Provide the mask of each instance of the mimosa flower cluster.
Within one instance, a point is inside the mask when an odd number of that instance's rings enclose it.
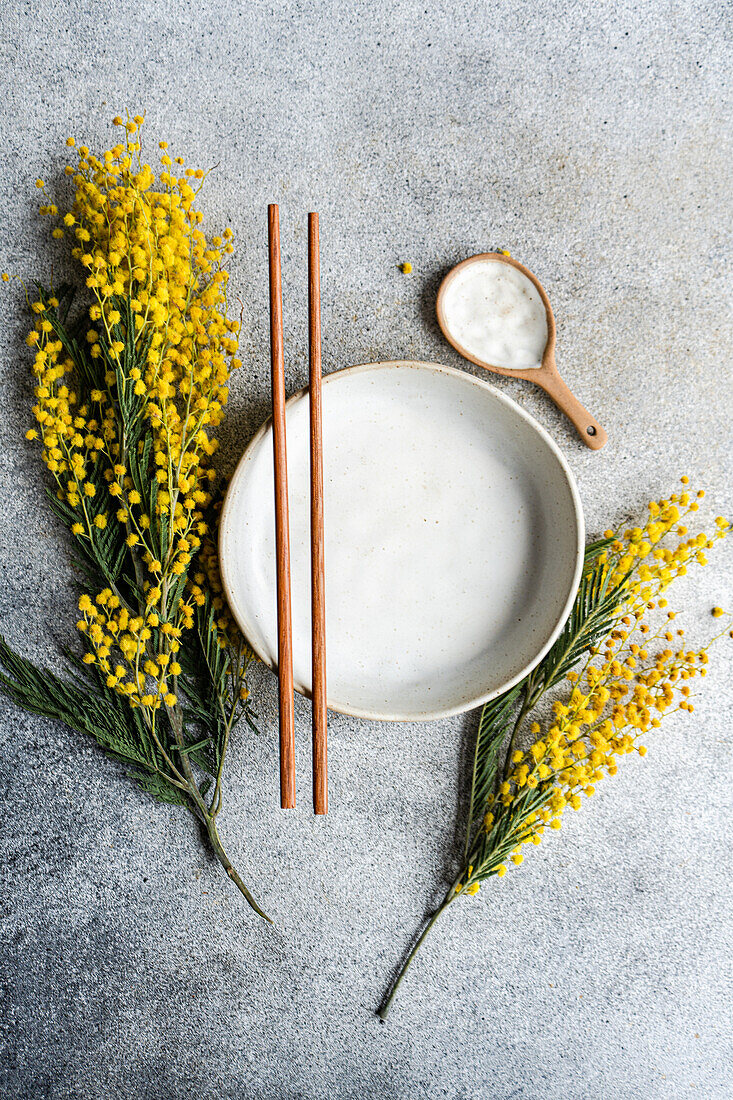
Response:
[[[567,671],[568,694],[552,704],[550,721],[531,723],[532,742],[526,750],[509,748],[503,777],[496,792],[488,795],[477,862],[468,862],[464,881],[457,882],[455,892],[477,893],[484,878],[507,873],[507,854],[514,865],[523,863],[522,845],[540,843],[546,829],[560,830],[562,814],[568,809],[580,810],[583,797],[591,797],[604,777],[616,775],[619,759],[630,753],[646,754],[645,735],[661,726],[662,718],[678,711],[693,712],[690,681],[706,675],[709,643],[698,650],[689,649],[663,594],[676,578],[686,575],[689,564],[707,565],[706,552],[728,533],[731,524],[719,515],[712,532],[690,535],[686,522],[698,509],[703,490],[692,496],[687,489],[666,499],[649,502],[646,525],[619,532],[605,531],[608,545],[594,562],[598,586],[615,594],[608,631],[599,643],[590,647],[579,670]]]
[[[226,319],[228,275],[222,264],[232,249],[232,230],[208,240],[200,227],[202,215],[194,205],[206,173],[185,167],[183,157],[171,158],[163,141],[159,178],[142,157],[142,116],[114,121],[122,130],[121,140],[99,158],[81,145],[75,165],[66,168],[74,187],[73,203],[65,214],[53,202],[42,205],[41,212],[59,220],[54,236],[69,235],[92,300],[85,333],[87,359],[96,369],[91,380],[74,341],[65,340],[59,331],[59,297],[41,295],[32,307],[38,318],[27,342],[35,349],[36,401],[33,411],[38,425],[27,436],[41,435],[44,461],[56,479],[59,497],[73,514],[72,533],[79,539],[105,547],[108,525],[119,525],[134,562],[137,599],[132,607],[112,584],[81,597],[79,628],[88,643],[85,661],[99,665],[111,687],[149,715],[162,705],[175,707],[181,633],[194,627],[195,604],[203,602],[204,572],[191,566],[210,530],[207,513],[217,475],[212,462],[218,443],[209,433],[220,424],[227,399],[230,370],[237,367],[239,321]]]

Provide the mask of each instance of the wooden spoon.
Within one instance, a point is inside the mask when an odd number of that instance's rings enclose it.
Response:
[[[584,443],[593,450],[600,450],[607,442],[607,433],[594,417],[582,406],[563,380],[557,369],[555,358],[556,327],[553,312],[546,292],[534,274],[523,265],[506,254],[498,252],[490,252],[475,255],[461,262],[449,272],[443,280],[439,289],[436,306],[438,323],[446,339],[461,355],[477,365],[501,375],[525,379],[540,386],[573,423]],[[478,358],[465,349],[452,334],[444,309],[445,292],[450,283],[461,270],[474,262],[487,260],[505,264],[515,268],[531,281],[537,289],[545,308],[547,317],[547,340],[540,366],[527,369],[508,369],[491,364]]]

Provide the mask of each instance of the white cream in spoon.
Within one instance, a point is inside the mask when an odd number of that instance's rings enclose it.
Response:
[[[497,260],[481,259],[465,264],[446,285],[442,303],[444,322],[454,340],[469,354],[493,366],[514,370],[540,368],[548,334],[546,310],[535,284],[515,267]]]

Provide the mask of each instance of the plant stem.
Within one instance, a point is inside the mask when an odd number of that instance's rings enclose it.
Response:
[[[512,730],[506,751],[503,773],[503,778],[506,779],[511,769],[512,763],[512,755],[517,734],[526,716],[533,705],[533,701],[531,698],[531,678],[526,685],[524,692],[524,700]]]
[[[181,767],[188,786],[190,796],[204,821],[208,816],[207,806],[201,795],[197,781],[187,754],[183,751],[186,747],[183,731],[183,719],[181,710],[179,705],[170,707],[166,704],[166,711],[175,742],[180,751]]]
[[[201,794],[187,754],[181,753],[183,770],[187,781],[188,793],[191,800],[190,809],[206,828],[212,848],[222,866],[255,912],[269,923],[273,923],[271,919],[259,906],[231,862],[223,846],[216,827],[215,818],[218,810],[213,811],[207,808],[206,803]],[[166,708],[174,737],[179,748],[184,748],[181,710],[177,707]]]
[[[216,817],[221,808],[222,802],[222,782],[224,762],[228,748],[232,725],[235,714],[236,703],[234,703],[231,713],[227,719],[226,714],[224,714],[225,723],[224,728],[224,735],[220,751],[214,791],[211,799],[210,810],[212,817]]]
[[[227,873],[255,912],[265,920],[272,924],[272,919],[261,909],[233,866],[223,846],[216,827],[215,819],[211,814],[207,814],[205,824],[210,841],[215,854]]]
[[[455,886],[449,890],[440,906],[435,911],[428,920],[422,932],[407,957],[387,996],[383,1001],[377,1013],[382,1020],[386,1020],[392,1003],[402,981],[410,967],[415,956],[428,934],[440,915],[456,897]]]

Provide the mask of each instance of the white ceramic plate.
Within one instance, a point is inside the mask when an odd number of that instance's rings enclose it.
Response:
[[[424,363],[400,361],[350,367],[324,378],[323,407],[328,706],[334,710],[372,719],[417,720],[453,715],[481,704],[520,680],[548,650],[571,609],[582,566],[584,524],[575,481],[555,443],[529,415],[487,383],[461,371]],[[237,621],[258,656],[273,669],[277,663],[272,433],[269,420],[250,443],[231,480],[222,515],[220,542],[221,567],[226,593]],[[287,403],[294,671],[296,690],[310,693],[309,417],[307,392],[300,392]]]

